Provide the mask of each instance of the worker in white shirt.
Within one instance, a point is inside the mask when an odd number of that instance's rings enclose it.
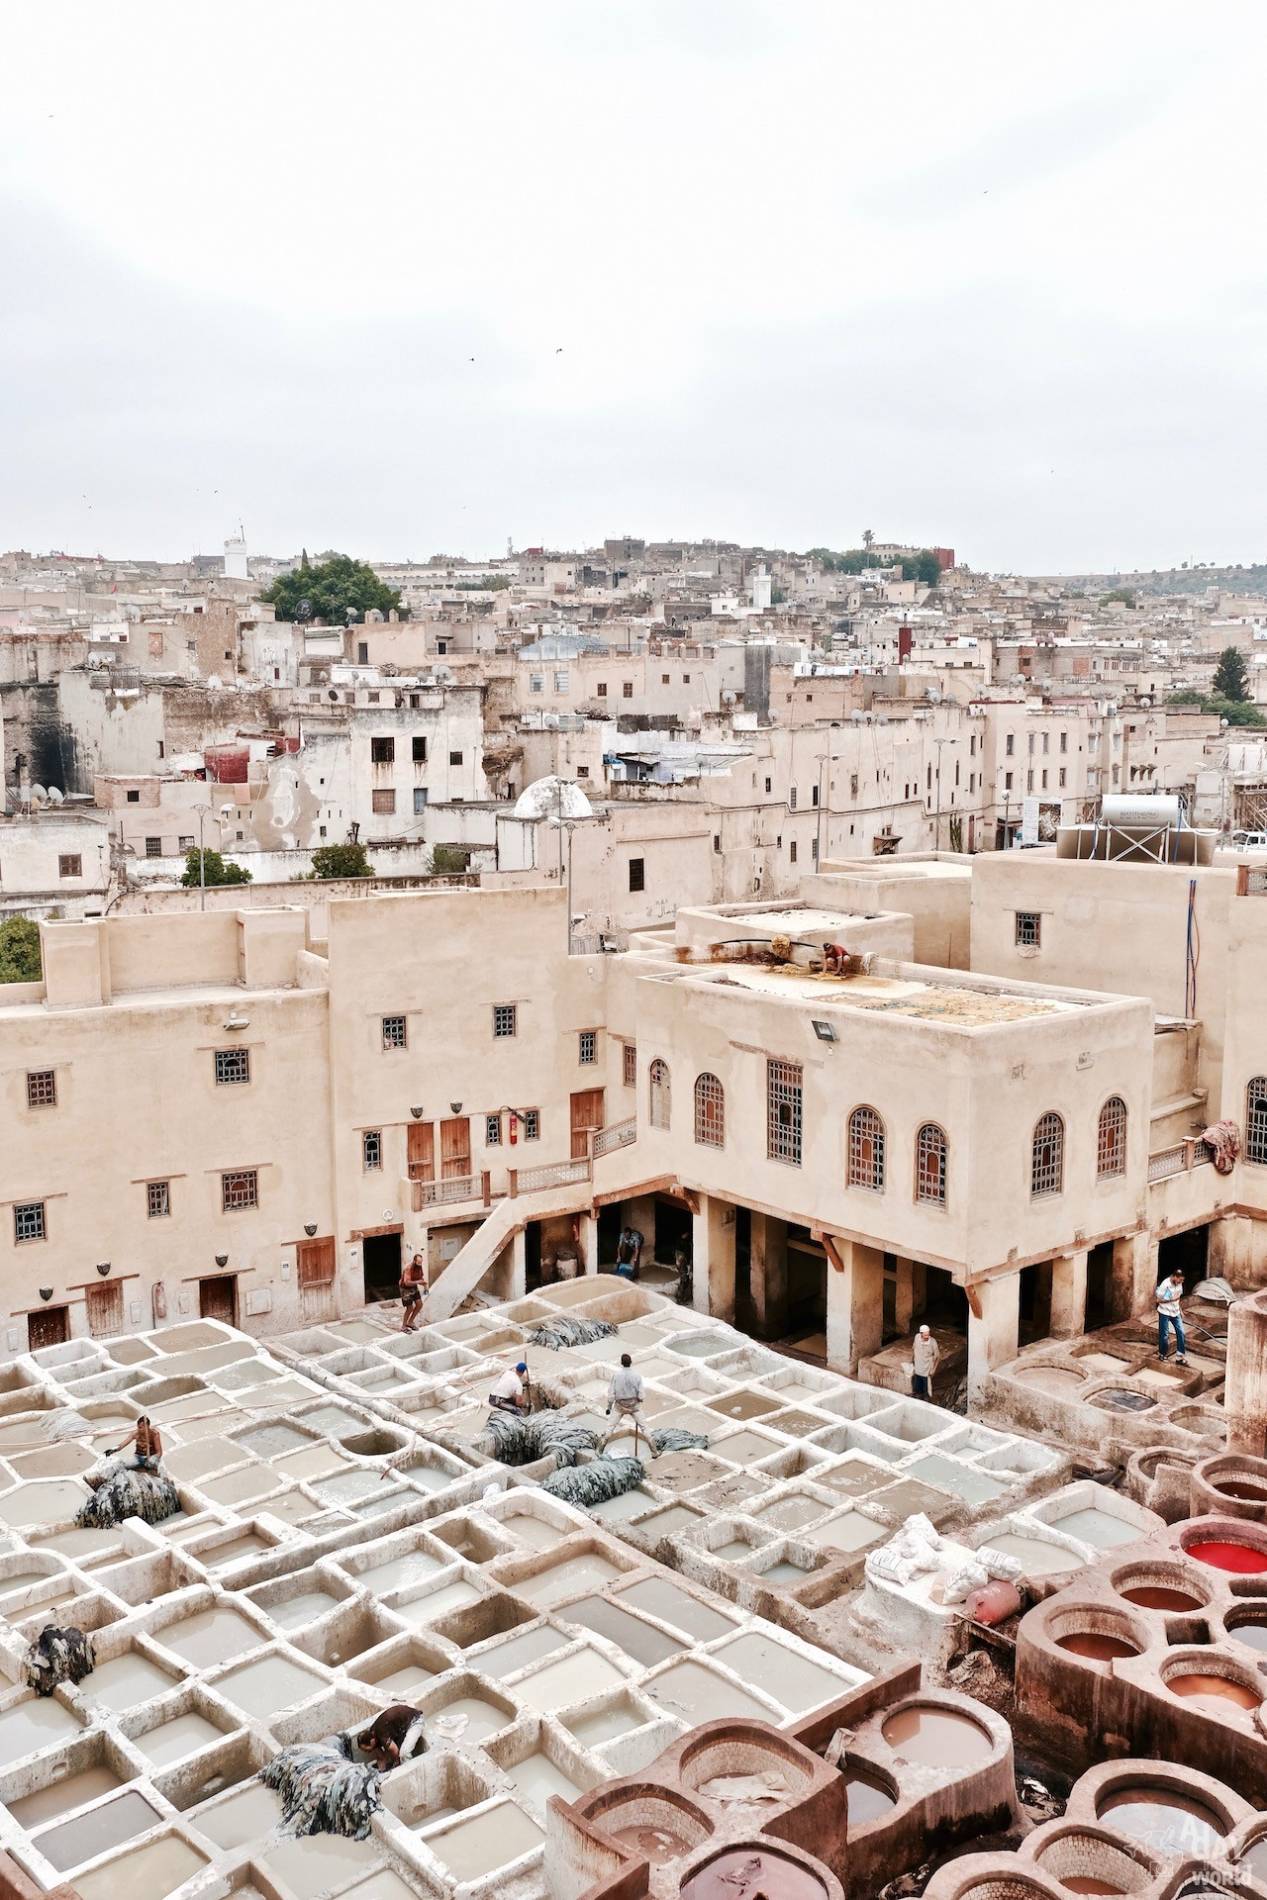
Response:
[[[1155,1289],[1155,1301],[1158,1313],[1159,1359],[1165,1361],[1168,1355],[1168,1330],[1173,1330],[1176,1347],[1176,1364],[1186,1365],[1186,1340],[1179,1302],[1185,1293],[1182,1273],[1174,1272],[1163,1278]]]
[[[940,1358],[940,1349],[927,1324],[922,1324],[917,1331],[913,1344],[912,1392],[915,1397],[932,1401],[932,1383]]]
[[[610,1439],[632,1424],[634,1438],[634,1455],[637,1456],[640,1438],[645,1438],[651,1457],[656,1459],[659,1454],[653,1447],[640,1413],[644,1394],[642,1378],[633,1370],[630,1353],[622,1353],[619,1366],[611,1378],[606,1412],[609,1417],[615,1411],[616,1421],[604,1436],[599,1445],[600,1452],[604,1451]]]
[[[521,1361],[515,1367],[504,1372],[494,1386],[489,1398],[490,1407],[520,1415],[530,1411],[530,1395],[527,1363]]]

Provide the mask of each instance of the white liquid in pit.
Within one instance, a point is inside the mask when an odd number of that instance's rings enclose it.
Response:
[[[299,1422],[313,1430],[338,1436],[348,1433],[362,1431],[370,1428],[370,1423],[353,1413],[333,1405],[325,1405],[299,1415]]]
[[[456,1474],[436,1465],[422,1464],[409,1469],[403,1474],[409,1483],[428,1492],[437,1491],[454,1482]]]
[[[803,1714],[839,1697],[847,1686],[845,1680],[775,1639],[751,1632],[745,1632],[711,1652],[715,1660],[732,1670],[743,1681],[765,1692],[793,1714]]]
[[[620,1593],[619,1601],[637,1608],[670,1624],[700,1641],[709,1641],[734,1628],[734,1619],[663,1577],[651,1577],[635,1583]]]
[[[137,1790],[130,1790],[101,1805],[49,1829],[35,1837],[33,1844],[57,1871],[64,1872],[135,1838],[158,1823],[160,1813]]]
[[[170,1765],[223,1738],[223,1731],[198,1712],[190,1712],[168,1720],[133,1740],[133,1746],[158,1768]]]
[[[80,1720],[55,1700],[32,1698],[0,1713],[0,1765],[6,1765],[35,1752],[67,1741],[81,1732]]]
[[[257,1718],[270,1717],[307,1699],[326,1686],[328,1679],[280,1655],[262,1657],[218,1679],[215,1686],[234,1706]]]
[[[770,1711],[737,1684],[694,1661],[686,1660],[668,1665],[664,1672],[643,1684],[643,1692],[667,1711],[693,1725],[733,1716],[769,1721]]]
[[[69,1479],[24,1482],[0,1495],[0,1520],[14,1528],[65,1522],[74,1517],[89,1495],[86,1487]]]
[[[505,1711],[479,1697],[470,1696],[452,1700],[429,1715],[427,1727],[433,1735],[454,1743],[469,1744],[480,1741],[506,1727],[516,1719],[514,1713]]]
[[[258,1842],[281,1823],[281,1808],[279,1800],[273,1792],[256,1781],[224,1797],[213,1806],[206,1806],[189,1814],[188,1819],[197,1831],[223,1851]]]
[[[169,1625],[154,1633],[154,1639],[196,1667],[201,1668],[228,1661],[250,1649],[262,1646],[266,1639],[254,1626],[231,1608],[215,1607]]]
[[[544,1837],[539,1826],[511,1802],[503,1801],[484,1811],[426,1836],[427,1844],[460,1883],[475,1880],[539,1847]]]
[[[268,1540],[253,1533],[246,1533],[237,1538],[209,1549],[192,1552],[206,1567],[217,1570],[274,1548]]]
[[[989,1548],[1014,1557],[1022,1563],[1025,1573],[1032,1576],[1054,1574],[1081,1566],[1082,1559],[1038,1538],[1010,1532],[986,1538]]]
[[[282,1454],[311,1446],[313,1441],[302,1432],[287,1424],[272,1424],[258,1427],[239,1434],[235,1441],[237,1445],[257,1458],[270,1460]]]
[[[345,1468],[348,1462],[337,1449],[323,1445],[316,1445],[306,1449],[281,1456],[272,1462],[271,1469],[290,1478],[309,1479],[322,1474],[336,1473]]]
[[[533,1710],[546,1713],[587,1701],[600,1695],[606,1690],[625,1686],[625,1676],[609,1659],[588,1645],[572,1654],[546,1664],[517,1680],[513,1689],[516,1701]]]
[[[700,1523],[702,1514],[679,1504],[644,1519],[637,1529],[655,1538],[676,1534]]]
[[[218,1503],[239,1504],[256,1500],[282,1488],[271,1468],[256,1466],[229,1472],[220,1477],[198,1482],[197,1489]]]
[[[125,1785],[121,1777],[103,1763],[58,1780],[7,1803],[9,1812],[22,1828],[29,1832]]]
[[[1111,1548],[1137,1540],[1142,1534],[1138,1528],[1107,1512],[1091,1508],[1083,1508],[1051,1521],[1052,1528],[1096,1548]]]
[[[167,1691],[173,1686],[173,1678],[146,1657],[132,1652],[125,1652],[112,1660],[97,1666],[81,1686],[80,1692],[88,1701],[116,1712],[126,1710]]]
[[[428,1624],[456,1609],[478,1600],[483,1593],[463,1578],[410,1602],[387,1605],[392,1614],[413,1626]]]
[[[382,1868],[340,1895],[340,1900],[417,1900],[416,1889],[408,1884],[391,1868]],[[231,1900],[248,1900],[242,1889],[235,1889]]]
[[[761,1574],[761,1578],[765,1583],[775,1585],[786,1583],[794,1586],[804,1582],[811,1572],[807,1567],[787,1560],[783,1560],[765,1569]]]
[[[323,1480],[314,1485],[318,1495],[328,1503],[350,1503],[367,1497],[376,1491],[381,1482],[380,1476],[377,1472],[355,1469],[328,1479]]]
[[[571,1638],[545,1624],[510,1636],[472,1657],[472,1666],[491,1679],[501,1680],[566,1646]]]
[[[260,1867],[278,1877],[299,1900],[324,1900],[325,1896],[342,1890],[357,1872],[369,1872],[381,1865],[381,1852],[374,1838],[358,1841],[334,1835],[323,1835],[283,1841],[254,1856]]]
[[[262,1606],[273,1622],[282,1628],[287,1630],[300,1627],[331,1611],[339,1600],[322,1590],[311,1590],[276,1602],[269,1606]]]
[[[623,1702],[618,1702],[608,1709],[567,1721],[568,1728],[585,1747],[593,1748],[642,1726],[649,1718]]]
[[[390,1674],[378,1678],[370,1685],[397,1700],[407,1701],[435,1680],[435,1673],[420,1665],[408,1665]]]
[[[527,1808],[537,1821],[544,1823],[548,1798],[556,1794],[571,1802],[580,1792],[580,1787],[543,1753],[536,1752],[514,1766],[507,1768],[506,1773],[518,1790]]]
[[[805,1539],[819,1546],[853,1553],[889,1536],[890,1532],[870,1518],[856,1511],[848,1511],[804,1533]]]
[[[547,1549],[555,1546],[571,1527],[564,1529],[528,1513],[520,1513],[499,1518],[500,1526],[521,1543],[532,1549]]]
[[[123,1548],[118,1531],[110,1529],[85,1529],[75,1528],[39,1541],[37,1548],[41,1551],[52,1551],[85,1564],[100,1564],[109,1557],[121,1553]]]
[[[753,1555],[759,1544],[740,1538],[734,1538],[718,1546],[713,1547],[708,1554],[717,1559],[724,1561],[741,1561]]]
[[[207,1857],[176,1835],[163,1835],[142,1847],[75,1877],[74,1886],[81,1900],[119,1900],[119,1896],[126,1895],[128,1900],[162,1900],[207,1865]]]
[[[510,1586],[516,1595],[529,1602],[545,1607],[586,1590],[600,1588],[622,1574],[619,1568],[601,1555],[591,1554],[566,1560],[534,1575],[522,1579]]]

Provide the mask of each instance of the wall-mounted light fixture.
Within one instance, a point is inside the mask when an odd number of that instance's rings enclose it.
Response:
[[[246,1029],[250,1026],[248,1018],[234,1015],[226,1019],[222,1025],[225,1031],[241,1031]]]
[[[214,1255],[216,1265],[222,1268],[227,1264],[228,1256],[224,1253]]]
[[[461,1101],[453,1101],[449,1104],[452,1114],[456,1115],[461,1113],[463,1105]]]
[[[317,1233],[317,1223],[314,1222],[304,1223],[304,1231],[307,1237],[312,1238]]]
[[[107,1262],[101,1262],[96,1264],[96,1270],[99,1275],[103,1277],[107,1276],[111,1270],[111,1264],[108,1260]]]
[[[424,1112],[423,1106],[411,1106],[409,1111],[411,1116],[416,1120],[420,1120]]]
[[[41,1287],[39,1290],[41,1299],[46,1302],[52,1299],[54,1289],[51,1287]]]
[[[811,1019],[814,1032],[817,1038],[821,1041],[834,1043],[838,1040],[836,1030],[831,1022],[818,1019]]]

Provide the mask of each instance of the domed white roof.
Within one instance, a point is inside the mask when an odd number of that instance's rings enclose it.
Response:
[[[587,819],[594,815],[589,799],[576,783],[549,774],[527,786],[515,803],[513,816],[520,819],[547,819],[555,823]]]

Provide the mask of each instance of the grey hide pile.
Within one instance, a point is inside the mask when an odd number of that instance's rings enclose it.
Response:
[[[645,1467],[636,1457],[599,1457],[582,1466],[557,1470],[542,1481],[541,1490],[581,1509],[588,1509],[637,1487],[645,1476]]]
[[[553,1454],[557,1467],[574,1465],[580,1452],[594,1449],[597,1440],[594,1432],[586,1426],[552,1412],[526,1416],[494,1411],[489,1416],[484,1434],[476,1442],[479,1448],[502,1463],[513,1466],[522,1466]]]
[[[24,1659],[24,1677],[39,1697],[47,1697],[60,1684],[68,1682],[76,1685],[92,1673],[94,1665],[92,1638],[76,1627],[61,1628],[48,1624],[31,1644]]]
[[[281,1796],[284,1826],[293,1835],[336,1834],[360,1840],[369,1834],[372,1816],[381,1806],[379,1772],[371,1765],[352,1762],[347,1736],[335,1735],[318,1742],[294,1744],[281,1750],[260,1771],[261,1782]]]
[[[153,1525],[180,1511],[181,1503],[176,1487],[163,1475],[134,1469],[112,1459],[86,1475],[86,1480],[93,1488],[93,1494],[76,1515],[77,1526],[89,1528],[110,1528],[133,1516]]]
[[[708,1435],[690,1431],[682,1428],[669,1427],[661,1430],[647,1430],[647,1435],[654,1451],[659,1454],[692,1449],[707,1449],[710,1441]]]
[[[617,1329],[613,1324],[605,1321],[559,1316],[541,1323],[528,1336],[530,1343],[556,1351],[566,1348],[591,1343],[614,1334]]]

